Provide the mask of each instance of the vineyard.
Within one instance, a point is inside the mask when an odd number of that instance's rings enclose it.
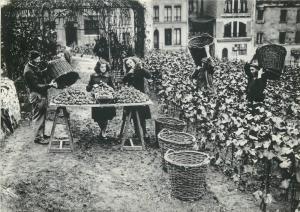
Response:
[[[281,79],[277,81],[269,81],[265,90],[266,98],[264,103],[259,105],[248,105],[246,98],[246,92],[247,78],[243,71],[244,63],[235,61],[217,61],[214,76],[214,91],[196,90],[196,84],[190,77],[195,67],[191,56],[185,52],[155,52],[150,53],[145,60],[145,66],[152,72],[153,78],[151,86],[158,96],[165,114],[178,117],[188,123],[188,130],[198,138],[197,149],[201,151],[209,152],[211,159],[211,164],[219,168],[239,185],[240,189],[253,193],[257,200],[261,201],[261,209],[266,212],[268,204],[279,198],[289,201],[292,209],[296,208],[299,200],[299,174],[299,167],[297,168],[300,158],[300,70],[287,67],[284,71]]]

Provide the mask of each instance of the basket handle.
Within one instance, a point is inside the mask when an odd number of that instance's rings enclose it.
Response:
[[[176,152],[172,149],[168,149],[166,153],[165,154],[165,155]]]
[[[208,156],[204,159],[203,164],[203,165],[207,165],[210,164],[210,157]]]

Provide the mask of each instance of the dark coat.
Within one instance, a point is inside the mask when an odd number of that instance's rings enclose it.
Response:
[[[47,83],[48,79],[48,76],[46,70],[44,71],[40,71],[38,67],[30,63],[27,63],[24,70],[24,76],[25,82],[30,93],[35,93],[41,95],[41,97],[47,97],[47,92],[50,87],[51,89],[51,86]]]
[[[94,107],[92,109],[92,118],[97,122],[105,121],[108,120],[112,120],[116,115],[116,109],[113,107],[106,107],[102,108]],[[113,82],[111,76],[100,75],[92,74],[90,77],[90,79],[88,85],[87,84],[86,89],[89,93],[92,90],[93,86],[93,85],[98,84],[101,82],[105,82],[106,83],[113,88],[114,88]]]
[[[123,82],[129,86],[132,86],[136,89],[144,93],[145,93],[145,78],[148,79],[152,78],[151,77],[151,75],[147,70],[140,68],[142,69],[137,69],[133,72],[135,73],[130,73],[126,74],[124,78],[123,77]]]
[[[250,102],[254,101],[256,102],[260,102],[264,101],[265,96],[263,92],[266,87],[267,83],[267,78],[265,74],[262,74],[262,77],[259,79],[254,79],[251,73],[250,68],[250,64],[248,63],[246,63],[244,67],[244,69],[248,79],[247,87],[246,90],[247,98]]]
[[[202,67],[197,68],[191,75],[192,79],[196,79],[197,81],[197,88],[199,89],[204,88],[208,88],[212,89],[213,87],[213,80],[214,66],[214,62],[210,59],[205,59],[207,60],[203,60]]]
[[[145,93],[145,78],[147,79],[151,78],[151,74],[147,71],[144,69],[140,68],[135,70],[134,69],[134,73],[130,73],[126,74],[124,78],[123,77],[123,82],[129,86],[133,86],[136,89],[144,93]],[[124,107],[125,111],[127,111],[131,109],[134,109],[138,111],[141,119],[151,119],[151,115],[150,108],[148,105],[144,106],[130,107]],[[123,119],[125,115],[124,113],[123,117]]]

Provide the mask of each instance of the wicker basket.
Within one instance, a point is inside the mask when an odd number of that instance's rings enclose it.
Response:
[[[202,34],[202,35],[191,38],[188,43],[188,47],[194,61],[197,66],[201,65],[201,59],[207,57],[206,52],[204,46],[209,45],[211,45],[213,42],[213,37],[206,33]]]
[[[187,133],[175,131],[172,131],[167,129],[163,129],[158,135],[158,139],[161,153],[162,162],[162,166],[164,171],[167,171],[167,164],[165,161],[164,156],[166,152],[170,149],[177,150],[191,150],[196,142],[196,138],[192,135]]]
[[[206,192],[206,180],[207,166],[209,162],[209,157],[207,154],[195,151],[180,151],[168,150],[164,157],[168,164],[168,171],[170,175],[171,189],[171,196],[179,199],[185,201],[192,201],[200,199]]]
[[[58,85],[58,88],[64,88],[73,85],[79,78],[79,74],[73,70],[72,66],[65,60],[61,59],[55,59],[57,60],[53,60],[49,61],[48,66],[49,73],[50,77],[56,81]]]
[[[285,59],[287,52],[285,48],[281,46],[273,44],[269,45],[266,45],[261,47],[256,50],[256,56],[258,61],[258,65],[264,68],[269,70],[266,71],[268,71],[271,79],[278,79],[280,76],[284,67],[285,61]]]
[[[169,117],[160,117],[155,120],[155,130],[156,140],[158,143],[158,134],[161,130],[165,128],[168,129],[181,132],[185,129],[186,125],[186,123],[184,121],[177,119]]]

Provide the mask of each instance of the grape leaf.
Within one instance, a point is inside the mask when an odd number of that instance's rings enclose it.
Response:
[[[282,147],[280,153],[282,155],[287,155],[293,152],[293,149],[286,147]]]
[[[254,195],[254,196],[256,200],[261,200],[263,195],[263,192],[259,190],[258,190],[252,194]]]
[[[290,167],[292,163],[291,162],[288,158],[287,160],[285,160],[279,164],[280,167],[284,169],[286,169]]]
[[[282,181],[280,185],[280,188],[287,189],[288,189],[288,188],[290,184],[290,179],[286,179]]]
[[[265,198],[264,197],[264,202],[267,204],[272,204],[270,203],[274,202],[274,200],[271,194],[267,194]]]
[[[282,142],[282,138],[281,135],[272,135],[272,141],[275,141],[279,146]]]

